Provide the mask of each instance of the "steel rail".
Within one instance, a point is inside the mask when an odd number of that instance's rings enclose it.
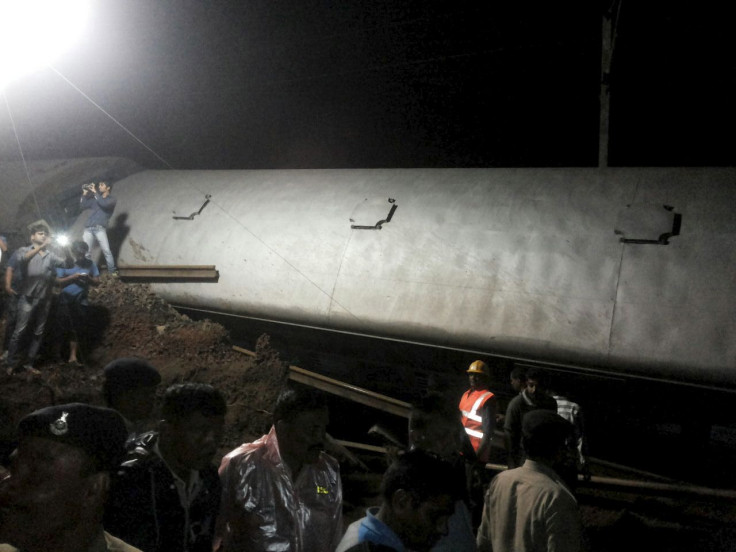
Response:
[[[383,411],[403,417],[408,418],[411,408],[409,403],[384,395],[313,372],[294,365],[289,365],[289,379],[317,388],[324,391]],[[231,349],[251,357],[256,357],[256,353],[242,347],[235,346]]]
[[[389,413],[408,418],[411,407],[409,403],[331,378],[312,372],[296,366],[289,366],[289,379],[317,388],[321,390]]]
[[[151,281],[159,281],[163,280],[174,281],[178,280],[197,281],[209,281],[218,280],[219,274],[215,265],[124,265],[118,267],[118,271],[119,277],[126,279],[141,279]]]

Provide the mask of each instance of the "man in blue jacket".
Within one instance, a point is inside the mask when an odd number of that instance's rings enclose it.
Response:
[[[110,247],[106,230],[107,226],[116,206],[116,198],[111,195],[112,186],[104,181],[96,185],[93,183],[84,185],[80,204],[81,210],[90,209],[92,212],[86,222],[83,234],[83,238],[91,251],[95,241],[98,243],[106,262],[107,269],[109,274],[116,276],[118,272]]]
[[[413,450],[403,454],[386,470],[381,485],[381,506],[368,508],[365,517],[351,524],[337,547],[336,552],[428,552],[439,539],[448,532],[448,520],[453,513],[457,496],[461,490],[455,482],[452,465],[422,450]]]

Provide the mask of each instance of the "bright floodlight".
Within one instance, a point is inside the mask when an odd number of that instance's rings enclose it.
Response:
[[[86,23],[91,0],[0,0],[0,90],[11,80],[42,67],[64,52],[80,34]]]
[[[65,234],[61,234],[56,237],[56,242],[61,246],[65,246],[69,245],[70,241],[69,237]]]

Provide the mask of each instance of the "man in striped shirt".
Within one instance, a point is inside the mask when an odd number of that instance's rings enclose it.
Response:
[[[557,403],[557,413],[571,424],[574,429],[570,438],[570,444],[577,452],[577,467],[580,472],[586,475],[588,474],[588,468],[585,455],[586,451],[585,435],[584,430],[584,419],[582,410],[579,404],[571,400],[566,396],[551,390],[551,394]]]

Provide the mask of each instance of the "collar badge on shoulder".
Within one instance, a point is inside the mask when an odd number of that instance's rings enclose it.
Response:
[[[68,412],[62,412],[60,418],[48,425],[52,434],[59,436],[65,435],[69,431],[68,424],[66,420],[69,414]]]

